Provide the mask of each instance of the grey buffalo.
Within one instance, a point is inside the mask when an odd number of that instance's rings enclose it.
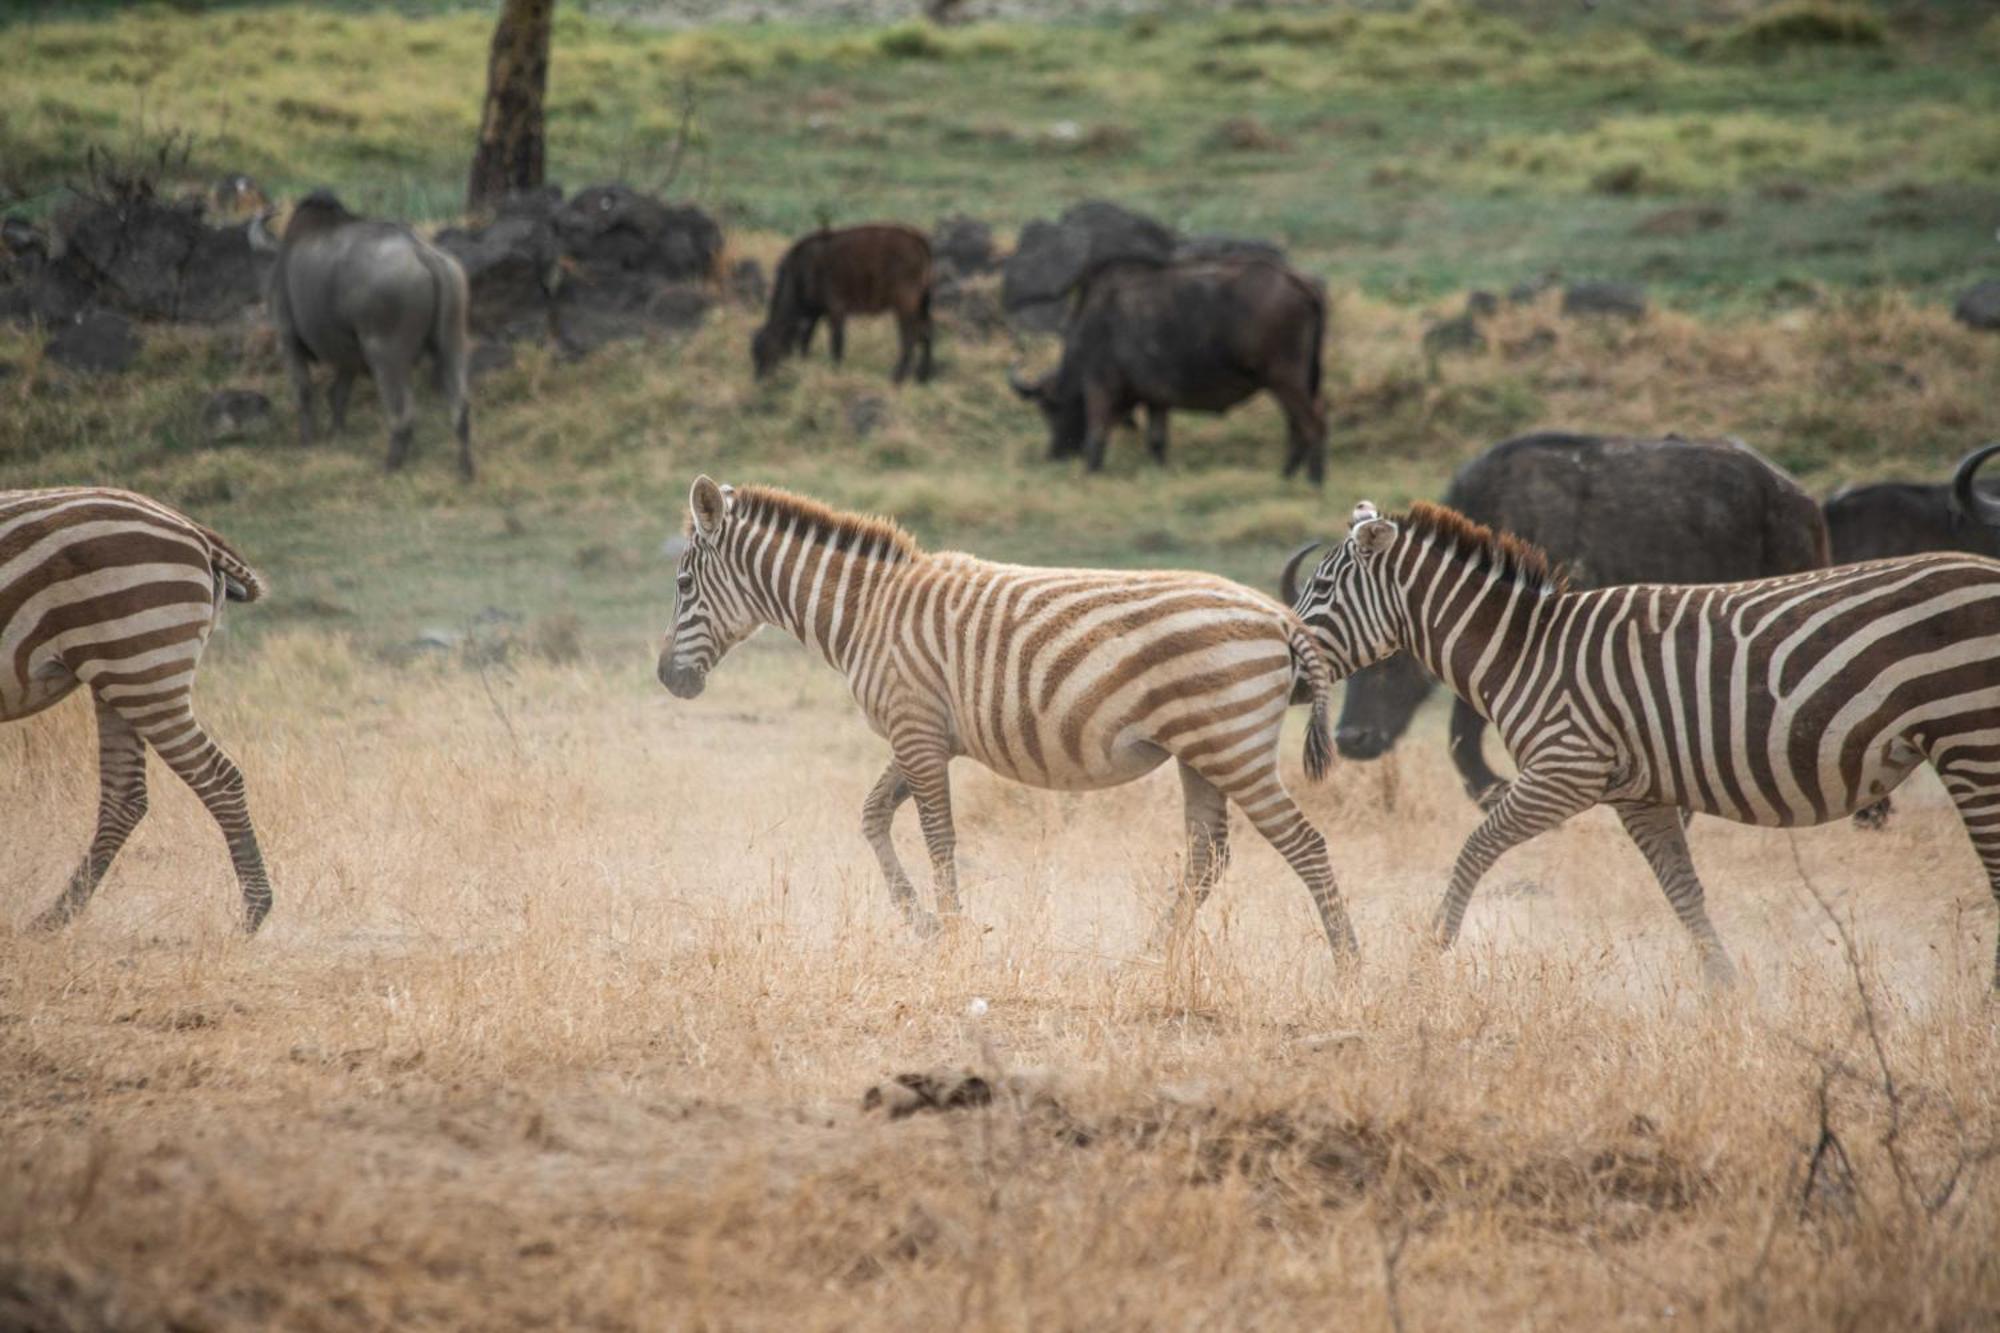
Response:
[[[1142,406],[1147,410],[1147,441],[1156,460],[1165,461],[1169,411],[1177,409],[1222,413],[1261,391],[1269,392],[1286,415],[1289,443],[1284,473],[1289,478],[1302,467],[1315,485],[1324,481],[1326,427],[1320,395],[1325,303],[1317,287],[1282,264],[1266,259],[1228,259],[1170,263],[1121,259],[1089,271],[1075,289],[1059,367],[1035,382],[1009,376],[1014,391],[1040,408],[1049,426],[1051,458],[1082,453],[1090,470],[1101,468],[1109,432]]]
[[[1691,583],[1725,582],[1808,570],[1829,564],[1828,540],[1818,504],[1793,481],[1746,447],[1729,440],[1640,439],[1540,432],[1499,443],[1458,470],[1441,502],[1484,525],[1521,536],[1564,565],[1578,590],[1642,582]],[[1372,759],[1390,750],[1436,682],[1405,653],[1349,677],[1335,736],[1337,752],[1349,759]],[[1497,796],[1501,783],[1481,751],[1487,721],[1463,701],[1455,701],[1450,727],[1450,753],[1468,794],[1485,805]],[[1281,582],[1287,604],[1297,603],[1297,571],[1308,545],[1286,563]]]
[[[2000,558],[2000,500],[1991,484],[1975,485],[1974,476],[1980,465],[2000,448],[2000,444],[1990,444],[1966,457],[1950,483],[1882,482],[1844,488],[1828,498],[1824,509],[1837,564],[1939,551],[1963,551]]]
[[[400,468],[408,456],[414,420],[410,381],[417,361],[426,353],[432,358],[437,386],[448,397],[463,478],[474,476],[467,396],[467,283],[459,262],[398,224],[356,217],[329,192],[319,191],[299,202],[285,230],[270,277],[269,304],[298,403],[301,442],[311,444],[314,437],[312,363],[331,365],[334,376],[329,396],[334,431],[341,431],[355,376],[365,371],[374,379],[390,427],[388,469]],[[273,244],[260,220],[255,235],[264,247]]]

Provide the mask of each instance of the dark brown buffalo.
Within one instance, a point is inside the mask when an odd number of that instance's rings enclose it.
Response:
[[[1090,470],[1101,468],[1109,432],[1143,406],[1148,413],[1147,440],[1155,459],[1165,461],[1169,411],[1177,408],[1221,414],[1260,391],[1269,392],[1286,414],[1289,444],[1283,475],[1292,477],[1302,466],[1316,486],[1324,480],[1326,427],[1320,393],[1325,307],[1319,288],[1279,262],[1256,258],[1161,263],[1125,259],[1089,271],[1076,287],[1058,368],[1032,384],[1009,374],[1014,391],[1040,408],[1049,426],[1052,459],[1082,453]]]
[[[1964,458],[1951,483],[1884,482],[1844,488],[1827,499],[1824,507],[1836,564],[1939,551],[1963,551],[2000,558],[2000,502],[1991,485],[1974,486],[1974,474],[1987,458],[2000,451],[2000,443],[1990,444]]]
[[[896,224],[870,224],[835,230],[823,229],[797,241],[779,262],[765,323],[752,336],[754,374],[762,379],[788,354],[807,352],[820,319],[826,320],[832,361],[838,365],[843,360],[845,320],[852,315],[894,313],[901,349],[892,377],[899,383],[909,374],[913,355],[918,382],[928,381],[933,371],[933,265],[929,240],[919,231]]]
[[[1478,522],[1526,539],[1566,566],[1572,585],[1582,589],[1637,583],[1714,583],[1799,572],[1829,564],[1827,535],[1818,505],[1795,482],[1748,448],[1729,440],[1631,439],[1544,432],[1501,442],[1458,469],[1442,502]],[[1391,749],[1435,683],[1406,653],[1350,676],[1334,740],[1344,758],[1370,760]],[[1450,754],[1470,796],[1486,805],[1497,793],[1500,780],[1482,756],[1486,720],[1461,700],[1455,702],[1450,727]],[[1294,605],[1300,552],[1286,565],[1281,581],[1284,599]]]

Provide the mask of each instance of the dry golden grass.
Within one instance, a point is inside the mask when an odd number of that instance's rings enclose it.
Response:
[[[1755,832],[1703,820],[1694,834],[1719,926],[1750,978],[1742,992],[1710,1003],[1680,929],[1612,820],[1595,813],[1503,861],[1473,909],[1461,949],[1438,960],[1420,938],[1457,841],[1473,823],[1444,762],[1435,711],[1391,763],[1343,766],[1303,800],[1329,838],[1366,955],[1357,973],[1337,975],[1300,885],[1243,828],[1229,881],[1162,963],[1135,956],[1172,877],[1180,819],[1171,775],[1088,797],[1031,792],[963,766],[956,786],[970,924],[936,944],[918,944],[890,913],[857,814],[882,756],[831,674],[762,639],[727,663],[700,702],[676,703],[655,687],[638,625],[628,665],[385,668],[330,637],[285,632],[218,652],[203,687],[208,723],[243,762],[280,897],[264,935],[237,939],[221,842],[190,795],[156,776],[154,808],[86,919],[54,938],[23,930],[83,847],[93,790],[89,712],[79,701],[0,733],[0,884],[0,1327],[103,1328],[1535,1326],[1990,1327],[2000,1315],[1999,1211],[1988,1156],[2000,1139],[2000,1034],[1987,986],[1995,916],[1954,815],[1928,778],[1908,787],[1890,831]],[[972,1068],[1002,1086],[992,1106],[894,1119],[861,1095],[900,1071]],[[1802,866],[1856,941],[1896,1097],[1889,1099],[1835,930],[1800,878]],[[1809,1171],[1823,1113],[1846,1157]],[[923,860],[906,810],[905,858]]]

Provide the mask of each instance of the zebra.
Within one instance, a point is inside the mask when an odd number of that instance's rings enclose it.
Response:
[[[57,901],[36,919],[41,928],[59,927],[83,910],[147,807],[146,746],[194,790],[223,832],[242,893],[245,928],[254,932],[271,908],[271,889],[246,803],[244,779],[236,765],[208,736],[193,715],[191,696],[194,674],[225,600],[253,603],[266,593],[266,582],[219,535],[160,502],[129,491],[103,488],[0,491],[0,722],[26,718],[86,685],[94,701],[99,741],[99,812],[90,848]]]
[[[1309,778],[1320,778],[1328,761],[1327,668],[1300,621],[1271,597],[1217,577],[1196,573],[1099,571],[1002,565],[957,553],[928,553],[891,521],[835,511],[810,499],[762,486],[725,487],[702,475],[692,485],[674,617],[661,652],[657,676],[677,698],[694,698],[726,652],[765,625],[779,626],[843,674],[870,727],[888,742],[892,758],[862,804],[862,830],[878,859],[894,906],[920,934],[960,913],[948,765],[962,755],[1020,782],[1058,790],[1099,789],[1131,781],[1173,758],[1182,787],[1188,844],[1179,907],[1198,909],[1228,861],[1228,805],[1233,802],[1305,882],[1337,959],[1358,953],[1321,836],[1301,815],[1281,779],[1277,752],[1282,722],[1296,684],[1312,703],[1303,756]],[[894,813],[913,796],[931,858],[938,915],[922,910],[890,838]]]
[[[1833,821],[1879,799],[1927,760],[1943,779],[2000,901],[2000,562],[1962,554],[1922,555],[1722,585],[1636,585],[1573,593],[1539,550],[1428,503],[1391,518],[1364,501],[1353,513],[1350,535],[1321,560],[1295,604],[1338,678],[1405,650],[1496,726],[1520,773],[1461,849],[1433,928],[1440,947],[1452,944],[1476,884],[1503,852],[1600,803],[1610,804],[1650,865],[1715,984],[1731,983],[1736,972],[1709,919],[1684,834],[1684,812],[1708,813],[1751,825],[1790,827]]]

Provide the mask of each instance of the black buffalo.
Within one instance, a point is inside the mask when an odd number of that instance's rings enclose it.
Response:
[[[1991,484],[1974,485],[1974,474],[1985,459],[2000,450],[2000,444],[1991,444],[1965,457],[1951,483],[1884,482],[1843,488],[1824,502],[1835,562],[1847,563],[1937,551],[1963,551],[2000,558],[2000,503]]]
[[[1009,376],[1016,393],[1039,406],[1049,425],[1051,458],[1083,453],[1089,470],[1101,468],[1109,432],[1145,407],[1148,444],[1155,458],[1164,462],[1170,409],[1222,413],[1262,390],[1270,393],[1286,415],[1289,441],[1285,476],[1304,468],[1315,485],[1324,482],[1326,428],[1320,392],[1325,303],[1317,287],[1279,262],[1257,258],[1158,263],[1123,259],[1090,271],[1075,290],[1059,367],[1035,383]]]
[[[1643,582],[1686,583],[1723,582],[1803,571],[1829,564],[1828,539],[1819,506],[1798,485],[1745,446],[1728,440],[1640,439],[1539,432],[1503,442],[1458,469],[1441,502],[1480,523],[1523,537],[1566,566],[1573,586],[1583,589]],[[1350,676],[1334,740],[1341,756],[1364,761],[1391,749],[1436,682],[1407,653]],[[1486,720],[1460,699],[1450,719],[1450,751],[1469,796],[1488,804],[1501,783],[1481,753]],[[1296,604],[1297,567],[1308,546],[1286,564],[1281,584],[1286,603]]]

